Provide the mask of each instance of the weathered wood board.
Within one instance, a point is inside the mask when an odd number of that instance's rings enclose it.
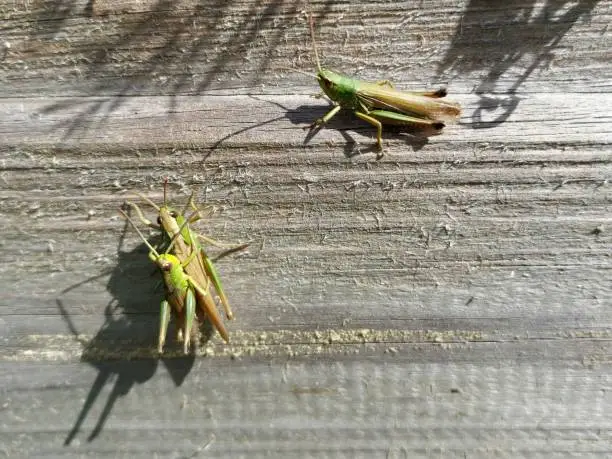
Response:
[[[0,454],[9,457],[610,457],[612,453],[612,211],[611,2],[593,0],[364,2],[230,1],[0,1],[0,290]],[[223,241],[252,241],[248,251],[218,262],[235,313],[229,346],[216,337],[202,344],[196,356],[182,357],[172,342],[163,360],[155,357],[160,290],[144,246],[117,213],[122,204],[139,192],[160,203],[168,176],[172,202],[183,203],[192,190],[199,202],[219,209],[198,228]],[[319,50],[326,65],[364,79],[390,78],[403,90],[445,86],[465,110],[460,122],[428,140],[405,132],[384,131],[385,157],[376,160],[373,129],[346,112],[313,134],[304,128],[328,110],[314,79],[291,69],[314,73],[307,10],[315,12]]]

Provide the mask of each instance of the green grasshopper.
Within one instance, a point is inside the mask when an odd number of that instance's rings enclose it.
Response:
[[[148,226],[162,229],[169,239],[174,242],[174,255],[181,261],[190,260],[185,265],[185,271],[201,285],[212,283],[223,306],[228,320],[232,320],[234,316],[221,283],[220,277],[212,261],[200,243],[200,239],[215,245],[223,247],[228,247],[204,236],[193,233],[188,225],[203,217],[193,201],[192,194],[182,212],[178,212],[167,205],[167,182],[164,183],[164,202],[163,206],[158,206],[144,196],[139,196],[158,211],[158,225],[145,218],[139,207],[133,203],[128,203],[137,213],[141,221]],[[216,304],[211,294],[202,295],[196,289],[196,295],[200,311],[208,318],[224,340],[229,343],[229,334],[217,310]],[[231,253],[246,248],[249,244],[242,244],[228,249],[215,258],[218,259]],[[196,212],[188,217],[184,217],[189,206]]]
[[[361,81],[321,67],[314,32],[314,21],[311,13],[309,17],[311,35],[317,67],[316,79],[324,92],[335,105],[326,115],[316,120],[311,126],[312,129],[325,124],[343,108],[353,110],[356,116],[377,128],[377,148],[382,151],[382,124],[401,126],[409,126],[438,132],[445,126],[444,121],[455,121],[461,114],[460,105],[454,102],[438,100],[446,96],[446,89],[442,88],[438,90],[429,92],[403,92],[396,89],[390,81],[386,80],[375,82],[369,82]]]
[[[166,294],[166,298],[161,302],[160,317],[160,324],[158,340],[158,352],[162,354],[171,314],[173,310],[178,320],[179,339],[183,339],[185,355],[189,352],[191,332],[196,316],[196,294],[200,297],[210,297],[208,283],[204,288],[185,271],[185,267],[191,263],[192,256],[183,261],[169,252],[179,238],[174,238],[168,245],[164,253],[160,254],[155,249],[146,239],[129,216],[124,211],[120,210],[121,215],[129,221],[150,251],[148,256],[159,268],[163,277]],[[186,220],[184,226],[188,225]]]

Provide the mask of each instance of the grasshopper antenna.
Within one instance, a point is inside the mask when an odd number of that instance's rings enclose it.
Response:
[[[164,185],[163,190],[164,188],[164,206],[167,206],[167,193],[168,181],[168,177],[165,177],[164,181]]]
[[[182,210],[181,213],[183,216],[187,211],[190,206],[191,207],[195,209],[197,209],[197,208],[194,201],[194,192],[192,191],[190,195],[188,200]]]
[[[280,66],[282,67],[277,67],[277,69],[292,72],[300,73],[310,77],[316,79],[316,75],[313,74],[308,72],[302,71],[303,70],[287,67],[286,67]]]
[[[159,258],[159,254],[146,239],[142,233],[138,228],[132,219],[122,210],[120,210],[121,215],[130,222],[133,227],[141,238],[145,244],[156,257]],[[178,232],[173,236],[171,241],[164,253],[164,254],[168,254],[175,244],[177,240],[178,236],[180,236],[183,229],[188,225],[189,221],[187,218],[180,227]]]
[[[156,210],[159,212],[160,208],[148,198],[140,193],[136,193],[136,197],[137,196],[151,206]]]
[[[130,223],[141,238],[142,240],[149,249],[156,257],[157,258],[159,258],[159,254],[147,240],[131,218],[122,210],[119,210],[120,214]]]
[[[321,67],[315,38],[314,29],[314,19],[312,13],[313,12],[309,12],[309,20],[311,36],[317,67],[318,72],[321,72]]]

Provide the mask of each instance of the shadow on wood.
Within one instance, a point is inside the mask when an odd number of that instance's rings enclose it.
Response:
[[[91,441],[100,434],[117,400],[129,393],[136,384],[143,384],[153,377],[157,369],[159,360],[154,344],[158,328],[156,315],[144,321],[159,303],[161,295],[155,292],[159,286],[159,276],[152,276],[156,273],[147,257],[147,248],[143,243],[131,252],[121,251],[127,228],[127,224],[119,243],[119,262],[112,272],[107,287],[113,298],[104,311],[105,323],[91,340],[82,339],[62,301],[57,298],[57,304],[61,314],[71,332],[84,348],[80,359],[95,367],[98,372],[75,423],[65,440],[64,444],[69,445],[78,433],[105,385],[114,381],[114,385],[94,428],[87,439]],[[193,366],[195,354],[162,359],[173,381],[177,387],[181,385]],[[206,321],[201,328],[206,341],[213,333],[211,324]],[[93,280],[88,279],[62,291],[62,295]],[[179,351],[173,339],[168,346],[176,355]],[[175,336],[175,330],[169,327],[169,336]]]
[[[285,117],[293,124],[302,126],[306,133],[303,144],[307,145],[317,134],[320,130],[325,128],[337,130],[346,141],[343,149],[345,157],[350,158],[370,153],[375,153],[378,159],[382,158],[373,138],[372,144],[364,148],[360,148],[359,144],[346,130],[359,130],[369,127],[375,134],[375,130],[372,126],[356,117],[347,110],[342,110],[324,125],[313,126],[314,121],[324,116],[332,105],[302,105],[294,109],[288,107],[278,102],[251,95],[249,97],[255,100],[273,105],[285,111]],[[418,129],[411,129],[407,127],[385,125],[383,129],[383,136],[387,138],[402,138],[416,152],[428,143],[428,133]],[[237,131],[217,142],[215,148],[224,141],[249,129],[254,129],[263,125],[277,121],[282,118],[275,118]]]
[[[107,27],[115,30],[109,34],[89,33],[90,41],[62,44],[62,49],[55,52],[60,55],[68,55],[80,62],[77,76],[81,83],[86,82],[86,93],[109,96],[73,103],[86,104],[80,114],[69,121],[72,126],[57,126],[67,129],[63,140],[68,140],[79,130],[91,128],[89,117],[102,114],[97,120],[103,121],[124,102],[126,96],[157,94],[171,95],[200,94],[218,86],[237,72],[236,67],[249,58],[251,48],[244,45],[263,39],[267,51],[251,72],[250,85],[255,86],[261,83],[276,49],[281,48],[284,30],[295,21],[304,5],[300,0],[290,1],[255,2],[248,6],[217,0],[185,5],[191,12],[187,21],[178,2],[164,0],[151,0],[132,4],[121,2],[89,2],[83,12],[77,10],[76,2],[69,1],[45,8],[41,7],[32,23],[27,51],[34,54],[45,52],[46,41],[36,37],[61,36],[71,33],[66,24],[68,20],[78,18],[97,32]],[[70,108],[63,102],[50,104],[40,113],[51,114]],[[176,108],[175,98],[170,96],[167,112],[170,117]],[[129,20],[116,21],[116,16],[129,14]],[[146,52],[132,54],[127,50],[146,50]],[[280,26],[277,22],[279,17],[288,22]],[[193,69],[203,64],[203,68]]]
[[[551,66],[555,57],[555,50],[563,38],[576,22],[582,19],[588,19],[599,0],[568,1],[564,0],[549,0],[542,5],[540,1],[513,1],[514,7],[507,3],[504,8],[498,8],[496,4],[487,0],[471,0],[458,24],[454,37],[445,57],[438,66],[438,77],[452,70],[455,74],[462,75],[473,74],[478,71],[485,72],[473,92],[481,96],[481,102],[472,115],[472,128],[490,128],[506,121],[520,103],[520,98],[515,95],[519,88],[537,69],[544,70]],[[502,78],[509,79],[512,83],[499,88]],[[499,46],[500,35],[504,37],[504,47]],[[500,95],[491,96],[484,93],[504,93]],[[493,117],[487,121],[487,114]]]

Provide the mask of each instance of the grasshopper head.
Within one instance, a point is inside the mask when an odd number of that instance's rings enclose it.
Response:
[[[335,103],[340,105],[345,108],[356,108],[355,85],[355,80],[331,70],[321,68],[317,73],[316,77],[320,86],[327,96]]]
[[[337,95],[338,95],[339,90],[342,86],[342,81],[345,77],[333,71],[326,69],[321,68],[317,73],[316,77],[318,81],[320,86],[325,93],[330,99],[334,101],[338,99]]]
[[[156,257],[155,262],[163,272],[168,272],[172,271],[174,267],[182,265],[181,264],[180,260],[175,256],[171,254],[165,254],[158,255],[160,256]]]
[[[176,219],[178,213],[168,205],[167,200],[168,177],[164,179],[164,198],[163,205],[158,208],[158,214],[157,223],[165,228],[168,228],[168,226],[171,222],[171,219]]]
[[[172,254],[165,253],[158,256],[154,259],[155,264],[159,267],[163,278],[166,291],[171,293],[182,292],[187,288],[185,274],[180,260]]]
[[[171,219],[176,219],[179,214],[176,210],[165,205],[164,205],[159,208],[159,212],[157,220],[157,223],[165,228],[167,228],[171,221]]]

